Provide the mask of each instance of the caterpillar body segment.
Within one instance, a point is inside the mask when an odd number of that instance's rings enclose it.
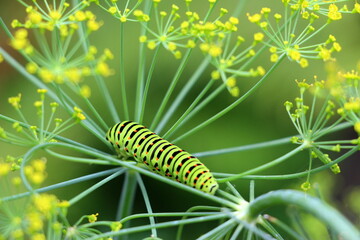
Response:
[[[137,162],[144,163],[151,170],[159,174],[195,188],[207,193],[214,194],[218,188],[218,184],[209,169],[196,158],[185,151],[158,136],[142,125],[132,121],[124,121],[115,125],[109,129],[106,135],[106,139],[112,144],[121,159],[126,159],[132,156]]]

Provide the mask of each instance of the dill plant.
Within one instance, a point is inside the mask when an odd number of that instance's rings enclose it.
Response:
[[[319,198],[311,196],[305,192],[313,189],[311,175],[320,171],[332,171],[335,175],[341,172],[340,163],[359,151],[360,139],[326,140],[340,130],[350,129],[360,136],[360,115],[359,76],[356,70],[335,73],[333,66],[326,80],[298,81],[299,95],[294,101],[286,101],[284,109],[297,132],[295,136],[249,145],[196,153],[201,158],[280,145],[292,144],[293,149],[279,157],[255,168],[238,173],[221,173],[216,171],[216,165],[211,168],[221,186],[215,195],[208,194],[153,173],[139,164],[117,158],[105,138],[105,133],[109,127],[121,120],[132,120],[149,123],[149,128],[175,143],[188,138],[228,113],[253,94],[266,81],[270,81],[274,71],[287,59],[306,69],[310,60],[333,61],[335,53],[342,49],[332,34],[321,42],[312,41],[334,21],[341,21],[344,15],[360,13],[360,5],[353,1],[327,1],[281,0],[282,12],[274,12],[268,7],[264,7],[257,13],[247,13],[248,23],[258,25],[250,40],[243,37],[238,16],[243,10],[243,2],[230,10],[223,8],[221,0],[202,1],[202,9],[198,12],[192,1],[123,1],[108,0],[82,1],[17,1],[27,12],[26,20],[12,20],[11,29],[3,20],[1,25],[9,40],[10,46],[21,54],[25,61],[17,61],[4,46],[0,47],[0,61],[5,61],[13,67],[26,79],[37,87],[38,98],[31,113],[39,120],[36,124],[22,109],[24,95],[10,96],[8,100],[18,117],[0,115],[3,124],[10,123],[11,128],[0,127],[0,139],[5,143],[26,147],[24,153],[4,156],[0,163],[1,200],[0,205],[0,239],[132,239],[134,232],[146,239],[161,239],[164,234],[160,229],[177,227],[170,238],[185,239],[307,239],[311,238],[299,216],[304,212],[311,214],[329,228],[328,234],[334,239],[359,239],[360,235],[355,226],[335,209]],[[120,198],[114,218],[107,220],[95,213],[80,216],[76,222],[70,222],[67,217],[73,206],[93,192],[120,176],[124,177]],[[153,207],[143,175],[168,184],[192,196],[196,195],[206,200],[209,205],[193,206],[186,211],[157,212]],[[47,159],[38,154],[46,155],[53,161],[67,161],[106,167],[108,169],[42,187],[47,175],[59,174],[46,170]],[[121,63],[114,70],[108,63],[117,56],[109,48],[91,45],[91,38],[106,22],[97,18],[92,9],[102,10],[118,23],[120,34],[118,57]],[[303,178],[302,191],[278,190],[255,197],[254,180],[289,180]],[[233,102],[192,129],[184,132],[182,127],[226,92],[233,96]],[[303,161],[303,170],[293,173],[259,175],[264,171],[287,161],[304,150],[308,151],[308,161]],[[62,136],[65,131],[83,126],[103,147],[92,147],[72,138]],[[95,179],[95,184],[85,190],[72,193],[72,198],[66,200],[46,192]],[[267,209],[276,205],[295,205],[289,223],[264,213]],[[178,66],[171,77],[155,78],[155,70],[162,67],[163,56],[170,56]],[[149,115],[146,110],[154,101],[150,93],[151,88],[162,88],[164,83],[168,86],[157,109]],[[127,63],[127,44],[138,41],[138,65],[129,70]],[[184,236],[188,225],[212,222],[217,225],[211,229]],[[250,196],[245,198],[232,182],[238,179],[250,179]],[[133,212],[135,191],[140,191],[147,212],[137,214]],[[190,78],[180,85],[189,64],[194,57],[197,61],[201,58]],[[93,101],[90,80],[100,98],[101,108]],[[268,55],[271,66],[256,65],[258,58]],[[246,89],[239,80],[251,78],[254,84]],[[201,86],[201,91],[193,98],[189,92],[195,86]],[[137,71],[135,80],[128,80],[128,71]],[[135,40],[127,36],[135,29],[139,32]],[[322,161],[323,166],[313,167],[313,161]],[[183,112],[185,99],[193,99]],[[139,219],[147,221],[137,225],[132,222]],[[67,113],[65,120],[59,109]],[[120,92],[120,101],[114,97]],[[134,104],[129,98],[135,95]],[[110,84],[106,78],[116,81]]]

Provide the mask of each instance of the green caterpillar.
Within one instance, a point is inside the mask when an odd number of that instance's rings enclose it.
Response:
[[[115,125],[109,129],[106,135],[106,140],[110,142],[120,157],[125,158],[132,157],[138,162],[144,163],[146,165],[153,171],[159,174],[207,193],[214,194],[218,187],[218,183],[209,170],[198,159],[187,152],[161,138],[142,125],[131,121],[124,121]]]

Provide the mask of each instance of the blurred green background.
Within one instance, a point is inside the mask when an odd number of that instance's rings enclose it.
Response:
[[[311,61],[308,68],[302,69],[296,63],[285,61],[280,66],[257,92],[224,117],[177,144],[192,153],[250,144],[295,135],[296,133],[282,104],[298,96],[298,91],[294,80],[311,79],[317,74],[321,80],[326,76],[324,64],[321,60]],[[342,46],[342,51],[335,54],[338,64],[347,70],[354,69],[360,58],[360,15],[345,15],[343,20],[335,22],[317,37],[321,41],[327,38],[329,34],[333,34]],[[22,105],[24,114],[35,122],[33,102],[37,99],[36,88],[28,82],[6,62],[0,65],[0,114],[16,118],[15,112],[7,102],[8,97],[14,96],[21,92],[23,97]],[[214,172],[238,173],[267,162],[286,153],[292,146],[288,146],[236,153],[205,158],[201,160]],[[76,219],[83,214],[100,213],[100,220],[113,219],[121,191],[122,177],[94,192],[72,208],[70,219]],[[336,204],[354,221],[358,221],[357,217],[353,215],[344,203],[345,196],[354,187],[360,184],[359,166],[359,154],[340,164],[342,173],[335,176],[330,173],[323,174],[319,179],[327,179],[322,188],[327,189],[331,186],[333,190],[329,194],[332,202]],[[110,64],[117,73],[106,80],[113,94],[116,104],[120,106],[120,90],[118,90],[119,42],[119,27],[118,22],[99,9],[92,7],[92,11],[105,23],[101,29],[91,36],[91,41],[100,51],[105,48],[110,48],[116,57]],[[154,212],[178,210],[182,211],[192,206],[206,203],[203,199],[192,196],[159,182],[145,178]],[[168,86],[168,82],[174,74],[180,61],[174,59],[170,53],[161,51],[163,61],[159,62],[155,70],[156,88],[152,88],[143,124],[149,126]],[[137,75],[138,57],[138,30],[137,25],[130,23],[126,27],[126,64],[127,90],[129,101],[133,103],[135,96],[135,80]],[[48,177],[46,185],[55,183],[101,170],[108,167],[88,166],[61,161],[48,157]],[[240,21],[239,32],[249,43],[253,33],[259,31],[257,26],[248,22],[245,14],[258,12],[262,6],[270,6],[276,13],[276,7],[269,1],[247,1],[239,17]],[[236,99],[225,91],[219,98],[176,133],[188,130],[207,119]],[[24,8],[15,1],[0,1],[0,15],[9,27],[13,17],[23,21],[25,15]],[[255,181],[256,196],[278,188],[291,188],[300,189],[300,185],[305,179],[290,181]],[[297,172],[308,168],[306,154],[296,156],[267,173],[272,174]],[[83,143],[109,151],[100,141],[90,135],[78,125],[63,135]],[[200,82],[191,91],[190,97],[186,99],[171,122],[175,121],[201,90],[208,79],[212,68],[210,67]],[[54,191],[60,199],[68,199],[96,182],[93,181]],[[197,51],[186,69],[175,92],[179,91],[184,83],[192,74],[204,56]],[[18,156],[25,153],[26,149],[0,143],[0,157],[4,157],[8,154]],[[0,45],[21,62],[26,63],[9,45],[9,40],[1,29],[0,36]],[[91,100],[105,117],[107,112],[101,112],[102,103],[92,80],[87,80],[93,91]],[[235,181],[235,187],[247,199],[249,188],[249,180]],[[237,80],[242,94],[257,79],[246,78]],[[145,212],[145,207],[139,193],[135,203],[135,212]],[[239,0],[225,0],[218,4],[232,10]],[[194,1],[192,5],[194,10],[201,11],[206,1]],[[258,60],[258,65],[269,66],[269,57],[266,53],[263,58]],[[350,130],[338,137],[343,139],[356,138],[355,134]],[[183,1],[170,1],[181,5]],[[135,113],[131,104],[130,114]],[[0,126],[9,126],[1,121]],[[321,164],[316,160],[316,166]],[[318,177],[313,175],[312,180]]]

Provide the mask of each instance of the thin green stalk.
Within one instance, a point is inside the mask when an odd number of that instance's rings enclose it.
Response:
[[[231,238],[229,239],[231,240],[235,240],[240,239],[239,236],[244,227],[242,226],[244,225],[238,225],[232,234]]]
[[[80,200],[92,192],[96,189],[107,183],[117,177],[124,173],[124,171],[118,171],[105,178],[79,194],[75,197],[69,200],[70,205],[73,205]]]
[[[183,125],[187,122],[198,113],[207,105],[217,96],[224,90],[226,89],[226,85],[225,84],[221,84],[199,104],[195,107],[195,105],[189,107],[191,111],[183,114],[186,116],[182,117],[181,122],[179,121],[177,121],[176,125],[176,129],[172,131],[172,132],[168,134],[168,137],[173,136],[171,135],[175,133],[175,130],[178,130]],[[200,100],[202,99],[198,98],[199,99],[193,102],[197,103]],[[201,93],[205,93],[206,89],[206,87],[203,92]]]
[[[267,78],[277,67],[280,63],[285,57],[284,53],[283,55],[279,57],[279,59],[269,70],[254,86],[241,97],[230,105],[218,113],[208,119],[191,130],[172,141],[174,143],[184,138],[189,136],[194,133],[226,114],[238,105],[258,89]]]
[[[193,154],[194,156],[199,157],[214,156],[222,154],[245,151],[255,149],[259,149],[281,145],[290,143],[290,137],[287,137],[279,139],[258,143],[241,146],[234,147],[221,149],[208,151],[196,153]]]
[[[260,223],[261,226],[269,233],[278,240],[284,240],[284,239],[278,231],[267,221],[263,219],[262,220]]]
[[[356,240],[360,239],[360,232],[342,215],[336,210],[322,201],[318,199],[311,196],[307,195],[302,192],[291,190],[277,190],[264,194],[257,198],[249,204],[248,209],[248,215],[249,219],[255,220],[261,213],[271,207],[278,205],[294,205],[309,213],[313,215],[339,234],[343,239],[348,240]]]
[[[106,85],[102,76],[95,74],[94,77],[98,88],[97,90],[102,94],[100,94],[104,100],[110,113],[113,120],[116,123],[120,121],[119,116],[114,103],[107,86]],[[80,42],[84,43],[83,44],[84,52],[88,52],[88,50],[90,46],[89,38],[84,38],[84,40]],[[79,35],[80,39],[82,39],[87,34],[85,30],[85,28],[83,22],[80,26]],[[95,65],[93,63],[90,68],[95,69]]]
[[[278,219],[274,217],[267,215],[265,215],[263,216],[264,220],[267,220],[275,225],[288,234],[288,235],[293,237],[293,239],[301,240],[305,240],[307,239],[300,235],[289,226]]]
[[[168,102],[173,91],[180,77],[186,66],[191,54],[193,49],[191,48],[189,48],[186,52],[175,74],[167,91],[159,108],[155,116],[151,125],[150,129],[155,129],[155,125],[156,127],[158,123]]]
[[[222,210],[218,207],[206,206],[194,206],[196,207],[192,207],[186,211],[182,217],[182,220],[187,219],[190,213],[191,214],[201,214],[202,216],[208,213],[203,212],[195,213],[192,212],[196,211],[201,211],[205,210],[210,211],[216,211],[214,212],[209,212],[209,214],[218,214],[216,213]],[[176,240],[181,240],[181,235],[183,231],[184,227],[184,224],[179,224],[176,236]]]
[[[175,227],[179,225],[180,224],[192,224],[199,223],[207,221],[212,221],[216,220],[221,219],[227,216],[227,215],[223,213],[220,213],[216,215],[204,216],[188,219],[182,220],[178,220],[170,221],[162,223],[157,223],[155,226],[157,229],[171,227]],[[144,226],[133,227],[124,229],[114,232],[109,232],[101,234],[98,235],[94,237],[88,238],[88,240],[97,240],[97,239],[106,237],[117,236],[134,233],[142,231],[150,230],[153,226],[149,225],[142,225]]]
[[[134,120],[138,122],[142,123],[143,117],[140,115],[144,112],[141,107],[142,106],[144,87],[145,74],[146,60],[146,50],[145,43],[139,43],[139,63],[138,68],[136,93],[135,102],[135,115]],[[146,1],[145,4],[144,9],[144,13],[149,15],[151,11],[152,6],[152,2],[150,1]],[[140,36],[144,36],[146,34],[146,30],[148,23],[149,22],[146,22],[141,24]]]
[[[53,190],[61,188],[89,180],[100,177],[107,176],[118,171],[120,171],[124,172],[126,170],[123,168],[113,168],[115,169],[111,169],[87,175],[69,180],[59,183],[44,187],[37,189],[36,190],[37,193],[47,192]],[[2,202],[9,201],[29,196],[33,193],[31,192],[26,192],[22,193],[6,197],[4,197],[0,199]]]
[[[126,93],[126,89],[125,70],[125,52],[124,41],[125,43],[124,26],[126,24],[120,23],[120,89],[122,98],[122,102],[124,114],[124,119],[129,119],[129,114],[127,98]]]
[[[299,178],[307,176],[310,172],[311,174],[325,170],[329,168],[333,165],[340,162],[345,160],[353,154],[354,154],[359,151],[359,147],[354,147],[354,148],[350,150],[343,155],[329,163],[316,168],[311,169],[310,171],[308,170],[302,172],[290,174],[276,175],[249,175],[240,177],[240,179],[244,179],[263,180],[282,180]],[[217,173],[213,172],[213,175],[218,178],[224,177],[228,177],[237,176],[236,174],[221,173]]]
[[[194,85],[200,78],[203,73],[209,64],[209,57],[206,57],[198,67],[197,69],[190,78],[187,82],[185,86],[182,88],[180,92],[174,100],[169,108],[162,118],[162,119],[155,130],[159,135],[160,133],[178,108],[182,102],[183,100],[190,91]]]
[[[148,94],[152,77],[153,72],[156,64],[157,63],[158,55],[160,48],[160,46],[157,46],[153,55],[153,58],[151,62],[150,68],[148,72],[146,82],[145,87],[142,94],[140,116],[139,121],[140,123],[143,121],[143,117],[145,113],[145,108]]]
[[[306,144],[301,145],[291,151],[280,157],[272,161],[255,168],[252,169],[236,175],[234,176],[221,179],[218,179],[218,182],[222,182],[231,181],[238,179],[244,176],[248,175],[267,169],[273,167],[290,158],[290,157],[303,150],[303,149],[305,145]]]
[[[200,236],[197,240],[205,240],[209,239],[220,232],[221,232],[220,238],[218,235],[216,239],[221,239],[230,229],[234,227],[235,223],[236,222],[232,219],[229,219],[229,220],[212,229],[212,230]]]
[[[130,215],[120,220],[120,223],[124,223],[135,219],[145,218],[154,217],[160,218],[158,217],[167,217],[165,218],[174,217],[182,217],[182,220],[187,219],[187,217],[209,216],[213,215],[217,215],[221,209],[219,208],[207,206],[202,206],[204,207],[200,209],[207,210],[212,210],[212,209],[217,212],[179,212],[159,213],[153,213],[151,214],[147,213],[143,213]],[[181,226],[181,225],[182,224],[178,225]]]
[[[133,171],[127,171],[125,177],[121,193],[119,200],[119,203],[117,209],[116,218],[114,218],[118,221],[127,216],[131,215],[133,208],[137,184],[137,176],[136,178],[137,173]],[[130,223],[125,223],[123,228],[128,228],[129,224]],[[128,236],[125,236],[124,239],[128,239]]]
[[[181,116],[170,128],[163,136],[164,139],[171,136],[184,122],[187,116],[192,113],[193,109],[195,108],[198,103],[204,96],[206,94],[213,84],[215,80],[211,79],[201,92],[198,95],[191,104]]]
[[[149,214],[153,214],[153,213],[149,197],[146,190],[145,185],[140,175],[138,174],[136,174],[136,178],[142,194],[144,199],[145,204],[147,209],[147,211]],[[151,229],[151,234],[153,237],[157,237],[157,232],[155,227]],[[150,216],[149,219],[150,225],[155,225],[155,220],[153,216]]]
[[[106,165],[110,165],[111,163],[107,161],[97,159],[85,158],[69,156],[57,153],[51,150],[49,150],[45,149],[46,152],[50,154],[50,155],[55,157],[59,159],[61,159],[72,162],[83,163],[91,164]]]
[[[62,142],[67,143],[71,145],[73,145],[84,148],[84,149],[88,149],[88,150],[97,152],[100,154],[106,154],[106,153],[99,150],[86,145],[80,143],[65,137],[57,136],[59,135],[54,135],[54,139],[58,140]],[[11,118],[0,114],[0,119],[4,120],[8,122],[13,123],[18,122],[20,125],[21,126],[28,129],[30,128],[30,125]],[[52,132],[45,131],[43,132],[47,135],[50,135],[51,133]]]

